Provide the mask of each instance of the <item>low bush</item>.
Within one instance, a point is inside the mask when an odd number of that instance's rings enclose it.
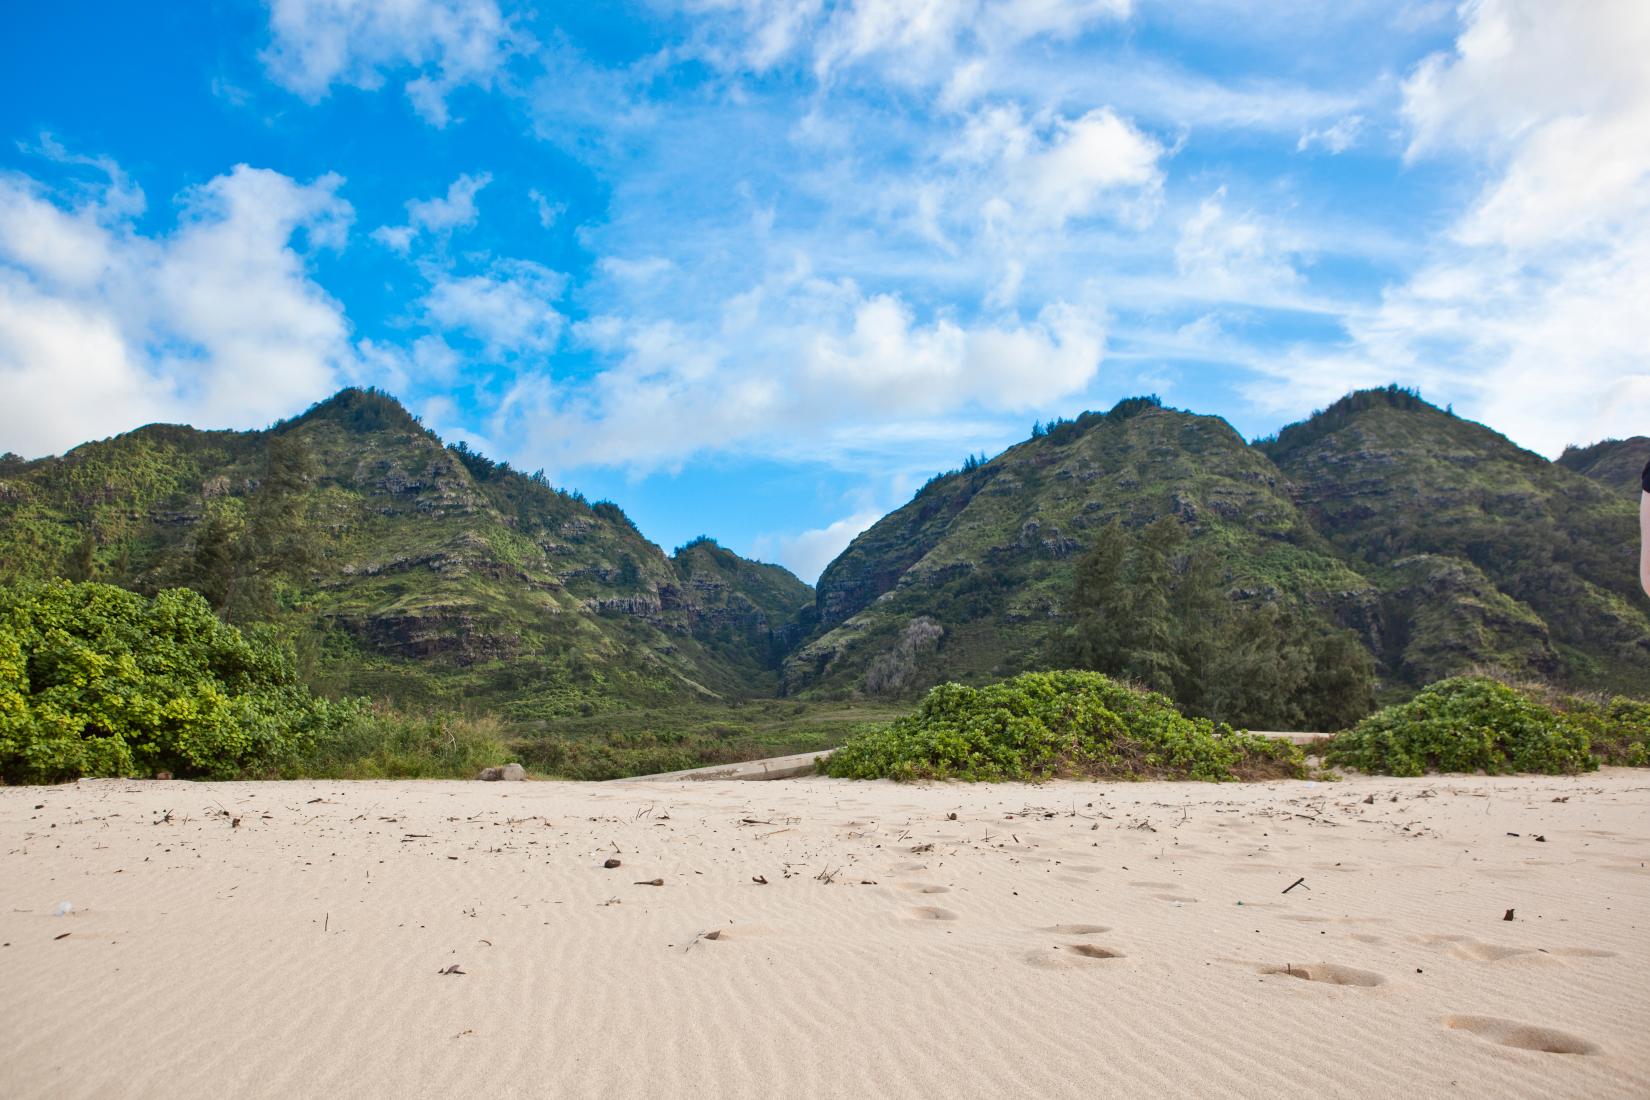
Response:
[[[1325,763],[1371,773],[1413,777],[1431,771],[1454,772],[1573,774],[1598,767],[1585,724],[1518,689],[1488,677],[1458,677],[1433,683],[1405,703],[1385,708],[1333,739],[1325,755]]]
[[[1592,751],[1602,764],[1638,767],[1650,766],[1650,702],[1619,696],[1607,699],[1594,699],[1572,696],[1560,696],[1553,704],[1588,735]]]
[[[86,776],[148,775],[157,772],[216,778],[277,774],[360,718],[359,704],[329,702],[310,693],[297,676],[292,655],[265,630],[242,631],[220,621],[200,595],[184,589],[164,590],[151,599],[110,585],[58,581],[0,586],[0,777],[9,782],[50,782]]]
[[[1166,696],[1122,684],[1094,671],[1031,672],[977,689],[951,683],[932,688],[913,713],[850,738],[821,768],[829,775],[842,778],[955,779],[990,781],[1034,781],[1059,777],[1223,780],[1304,776],[1304,761],[1299,749],[1286,741],[1233,731],[1230,727],[1184,716]]]

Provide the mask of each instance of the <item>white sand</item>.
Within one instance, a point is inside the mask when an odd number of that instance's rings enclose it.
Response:
[[[1354,779],[1338,784],[1186,784],[907,787],[813,779],[764,783],[87,783],[0,790],[0,1094],[7,1097],[448,1096],[690,1097],[1393,1096],[1650,1096],[1650,772],[1615,770],[1576,779]]]

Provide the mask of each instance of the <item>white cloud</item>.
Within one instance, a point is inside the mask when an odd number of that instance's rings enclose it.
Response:
[[[497,357],[526,353],[546,353],[555,347],[566,320],[553,304],[565,290],[567,277],[540,264],[523,260],[503,260],[495,262],[485,274],[461,276],[442,270],[428,270],[431,286],[421,302],[426,320],[433,328],[470,335],[483,342],[489,354]]]
[[[921,422],[970,410],[1001,412],[1031,410],[1083,390],[1095,377],[1104,348],[1104,327],[1095,310],[1053,303],[1028,320],[1011,317],[968,325],[942,313],[924,321],[900,297],[864,293],[850,281],[834,282],[794,273],[770,279],[689,321],[599,317],[574,326],[577,340],[612,365],[588,380],[544,395],[545,407],[538,419],[531,462],[557,468],[587,464],[620,465],[641,471],[674,466],[696,452],[713,451],[837,457],[883,450],[878,429],[896,424],[906,441],[927,431]]]
[[[1222,186],[1199,205],[1198,209],[1183,221],[1175,248],[1176,267],[1182,279],[1194,280],[1202,294],[1255,302],[1293,290],[1300,282],[1300,276],[1289,256],[1294,250],[1287,245],[1284,231],[1263,224],[1255,214],[1230,214],[1226,209],[1226,188]]]
[[[1650,161],[1650,6],[1631,0],[1560,6],[1535,0],[1484,0],[1463,6],[1464,27],[1453,51],[1424,60],[1405,84],[1404,113],[1412,126],[1411,159],[1463,154],[1486,181],[1419,271],[1386,291],[1376,309],[1349,318],[1347,348],[1327,356],[1303,350],[1273,370],[1277,381],[1257,387],[1257,397],[1291,408],[1307,395],[1357,382],[1396,380],[1415,383],[1536,449],[1554,455],[1566,444],[1641,431],[1650,420]]]
[[[776,560],[800,578],[813,585],[826,567],[861,533],[882,518],[882,512],[873,510],[858,512],[820,528],[785,534],[758,536],[753,542],[753,552],[760,558]]]
[[[566,203],[554,203],[537,189],[529,189],[529,197],[534,206],[539,222],[543,228],[550,229],[567,209]]]
[[[261,55],[273,80],[311,101],[322,99],[336,83],[370,90],[382,86],[388,74],[414,73],[403,86],[416,111],[434,126],[445,126],[449,120],[447,97],[460,86],[490,87],[512,53],[526,43],[502,15],[495,0],[268,0],[271,43]]]
[[[372,237],[396,251],[405,253],[419,233],[429,233],[438,237],[445,237],[457,229],[472,227],[478,220],[475,196],[492,181],[491,173],[483,173],[477,176],[462,174],[450,185],[445,196],[407,202],[408,220],[404,226],[382,226],[372,232]]]
[[[337,193],[342,181],[331,174],[304,185],[276,172],[241,166],[179,196],[179,225],[167,236],[144,236],[135,230],[136,193],[116,171],[108,187],[65,200],[25,175],[0,177],[0,431],[5,447],[37,455],[160,418],[231,427],[254,427],[301,408],[365,370],[339,305],[310,278],[305,251],[342,245],[354,212]]]
[[[959,99],[971,72],[978,87],[983,59],[1035,39],[1069,39],[1098,24],[1112,24],[1130,17],[1133,0],[852,0],[828,5],[818,0],[686,0],[681,6],[703,19],[697,51],[721,67],[765,72],[800,52],[819,80],[831,80],[847,69],[871,66],[879,77],[901,84],[951,87],[950,98]]]
[[[1361,115],[1353,114],[1342,117],[1327,127],[1306,129],[1297,141],[1297,151],[1307,151],[1316,146],[1321,146],[1330,153],[1338,155],[1353,147],[1357,142],[1364,121]]]
[[[1098,109],[1073,120],[1059,120],[1044,147],[1034,151],[1015,164],[1016,190],[1040,220],[1059,226],[1069,219],[1093,214],[1107,199],[1122,194],[1129,196],[1121,211],[1128,220],[1149,221],[1163,179],[1157,163],[1165,150],[1109,109]]]

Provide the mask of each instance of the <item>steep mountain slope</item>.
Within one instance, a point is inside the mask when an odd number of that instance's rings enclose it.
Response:
[[[446,447],[385,394],[348,389],[296,419],[262,432],[211,432],[157,425],[40,461],[0,460],[0,576],[91,575],[142,590],[188,583],[237,620],[274,619],[297,632],[314,679],[335,689],[415,702],[485,707],[522,719],[598,711],[617,705],[770,693],[776,680],[776,653],[809,589],[778,567],[757,565],[706,543],[685,548],[674,561],[640,534],[615,504],[588,502],[459,447]]]
[[[1584,447],[1569,446],[1556,461],[1561,465],[1602,483],[1609,488],[1630,498],[1642,491],[1642,473],[1650,458],[1650,437],[1636,436],[1623,440],[1607,440]]]
[[[817,588],[814,632],[785,662],[786,689],[819,694],[908,694],[944,678],[978,681],[1045,665],[1053,658],[1049,643],[1067,622],[1074,558],[1093,543],[1093,530],[1115,518],[1132,530],[1170,514],[1188,522],[1193,543],[1216,547],[1234,600],[1283,600],[1319,623],[1353,628],[1376,657],[1387,690],[1394,692],[1482,665],[1580,687],[1643,692],[1650,688],[1650,616],[1635,583],[1635,504],[1620,494],[1404,392],[1389,389],[1355,394],[1268,441],[1249,446],[1220,419],[1166,409],[1141,399],[1053,428],[976,467],[937,478],[906,505],[864,532],[824,573]]]
[[[1414,684],[1478,662],[1576,685],[1643,691],[1650,686],[1650,620],[1635,577],[1636,518],[1633,500],[1567,468],[1520,448],[1490,429],[1442,411],[1403,391],[1388,389],[1354,394],[1260,445],[1292,482],[1295,500],[1326,539],[1383,588],[1389,646],[1383,656],[1391,672]]]
[[[1074,558],[1088,545],[1090,532],[1114,520],[1134,530],[1165,514],[1181,516],[1194,538],[1216,546],[1241,599],[1285,599],[1379,642],[1379,596],[1373,584],[1342,562],[1302,516],[1276,466],[1221,419],[1162,408],[1154,399],[1131,399],[1104,414],[1089,413],[1019,444],[984,464],[935,479],[909,503],[862,533],[820,578],[816,594],[817,634],[785,662],[787,689],[907,693],[947,676],[974,679],[1006,675],[1046,662],[1051,635],[1060,626],[1072,581]]]

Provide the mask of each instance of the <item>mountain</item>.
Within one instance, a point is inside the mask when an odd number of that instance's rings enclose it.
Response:
[[[726,737],[726,703],[791,695],[778,709],[851,699],[900,701],[945,678],[977,683],[1064,660],[1077,564],[1115,523],[1134,540],[1164,516],[1184,524],[1204,591],[1247,608],[1281,607],[1314,638],[1349,629],[1374,659],[1385,695],[1402,695],[1431,680],[1483,665],[1572,687],[1644,693],[1650,685],[1650,614],[1636,581],[1636,501],[1613,481],[1637,462],[1634,440],[1571,451],[1557,464],[1400,389],[1355,393],[1270,439],[1248,443],[1224,421],[1139,398],[1046,427],[995,457],[940,476],[854,540],[811,589],[783,569],[746,560],[704,537],[667,554],[640,534],[617,505],[586,499],[435,437],[386,394],[350,389],[267,431],[227,432],[157,424],[39,461],[0,457],[0,578],[94,577],[143,591],[188,584],[235,623],[271,622],[294,639],[308,680],[326,691],[371,695],[403,705],[495,714],[513,731],[575,728],[595,740],[616,735],[615,714],[703,701],[706,745]],[[681,723],[638,719],[625,728],[637,745],[674,745]]]
[[[1283,602],[1316,623],[1354,629],[1375,658],[1390,693],[1478,665],[1575,686],[1643,691],[1650,682],[1650,618],[1635,583],[1635,508],[1596,482],[1518,447],[1496,433],[1394,388],[1354,394],[1269,440],[1248,444],[1223,421],[1136,399],[1050,427],[992,459],[934,479],[909,503],[862,533],[823,573],[816,588],[814,631],[785,661],[786,689],[821,695],[906,694],[943,679],[984,680],[1046,665],[1067,615],[1075,561],[1112,519],[1131,531],[1169,514],[1187,523],[1192,543],[1216,549],[1233,599]]]
[[[1483,425],[1454,416],[1398,389],[1356,393],[1260,445],[1292,484],[1294,500],[1345,560],[1382,586],[1389,636],[1382,660],[1403,681],[1415,684],[1479,663],[1575,686],[1643,690],[1650,685],[1650,621],[1636,578],[1636,501],[1515,444]]]
[[[1264,452],[1248,445],[1224,420],[1161,407],[1154,399],[1130,399],[1111,410],[1056,424],[991,460],[934,479],[909,503],[863,532],[823,573],[816,588],[817,633],[785,661],[788,690],[908,692],[943,678],[982,679],[1010,675],[1048,662],[1050,637],[1063,623],[1076,560],[1098,529],[1115,521],[1134,531],[1167,514],[1189,524],[1194,539],[1217,545],[1239,599],[1284,600],[1380,643],[1380,592],[1317,533],[1291,497],[1291,486]]]
[[[1650,437],[1637,436],[1622,440],[1607,440],[1584,447],[1568,446],[1557,460],[1559,464],[1597,481],[1630,498],[1642,491],[1642,474],[1650,459]]]
[[[200,589],[231,620],[273,620],[295,633],[312,680],[339,692],[366,693],[404,703],[489,709],[519,720],[594,713],[618,706],[773,694],[779,657],[812,590],[779,567],[750,562],[704,539],[671,556],[643,537],[615,504],[586,500],[435,437],[386,394],[352,388],[267,431],[224,432],[158,424],[40,461],[0,458],[0,580],[61,574],[107,580],[143,591],[180,583]]]

